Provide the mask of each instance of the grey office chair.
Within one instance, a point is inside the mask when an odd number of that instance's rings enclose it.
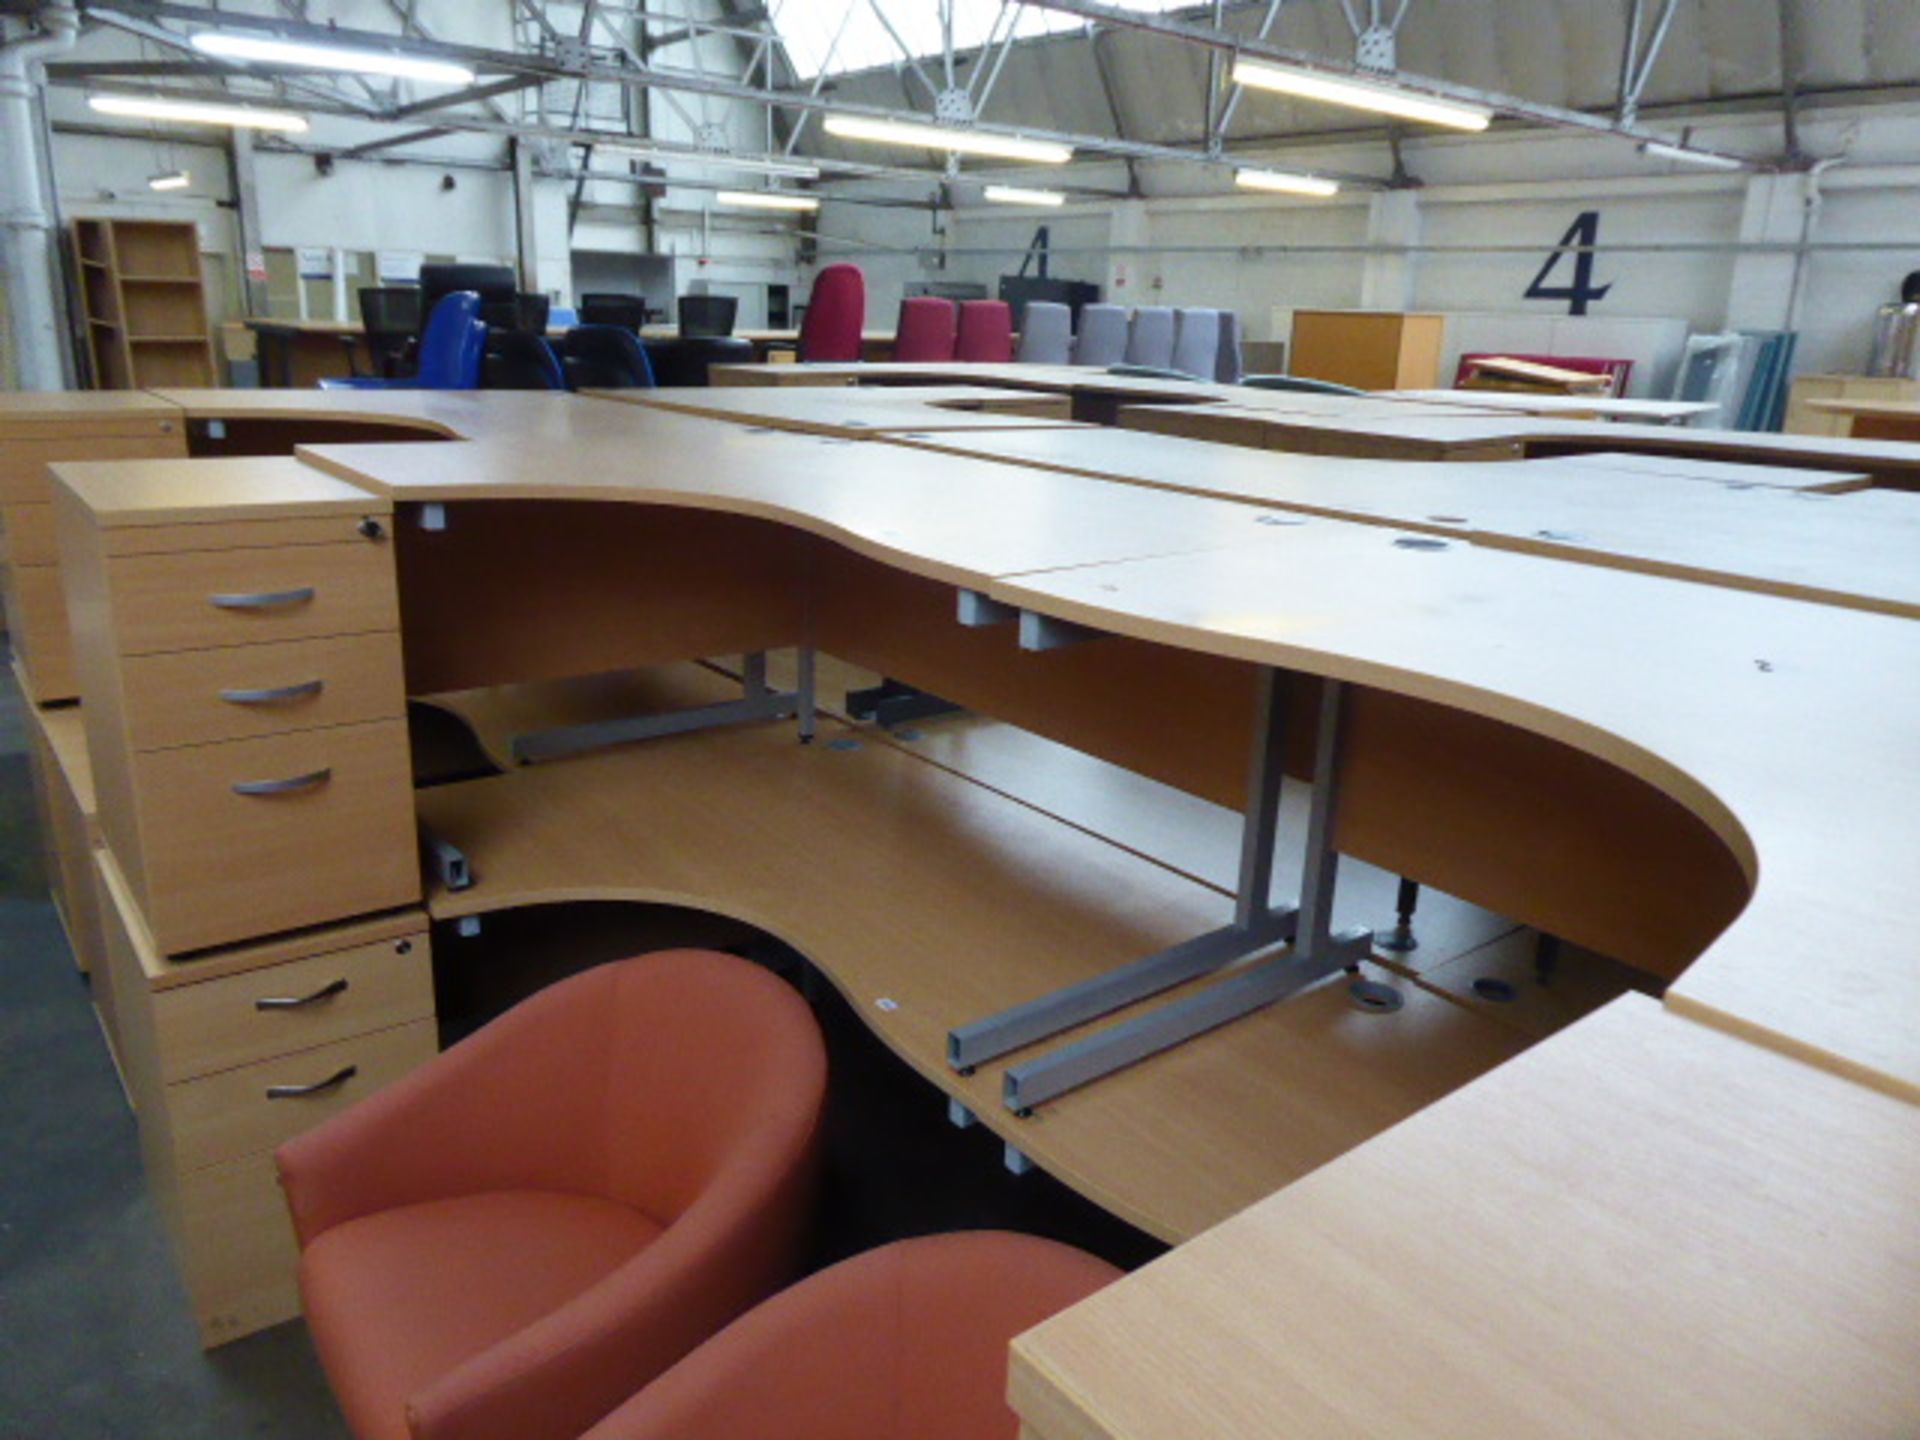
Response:
[[[1054,302],[1030,301],[1025,308],[1021,325],[1021,336],[1016,358],[1019,363],[1064,365],[1070,362],[1073,345],[1071,309],[1066,305]]]
[[[1222,311],[1220,318],[1220,341],[1216,359],[1214,378],[1219,384],[1241,384],[1244,374],[1244,366],[1241,323],[1236,311]]]
[[[1248,388],[1285,392],[1337,396],[1360,396],[1368,393],[1352,386],[1305,377],[1286,375],[1253,375],[1244,377],[1241,383]]]
[[[1171,368],[1173,361],[1175,320],[1173,310],[1168,307],[1142,307],[1134,311],[1123,363],[1158,368]]]
[[[1076,365],[1106,367],[1120,363],[1127,358],[1128,318],[1125,307],[1107,304],[1090,304],[1081,308],[1078,331],[1071,362]]]
[[[1221,316],[1216,308],[1178,308],[1175,312],[1175,326],[1171,369],[1210,381],[1215,377],[1218,359]]]

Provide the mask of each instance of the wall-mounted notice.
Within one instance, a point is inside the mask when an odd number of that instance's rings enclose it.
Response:
[[[419,269],[424,260],[424,252],[405,250],[382,250],[377,253],[377,270],[379,282],[383,285],[414,284],[418,282]]]
[[[327,247],[297,247],[296,254],[298,274],[302,280],[329,280],[333,278],[333,251]]]

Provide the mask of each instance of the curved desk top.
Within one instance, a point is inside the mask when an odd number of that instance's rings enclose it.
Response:
[[[1894,943],[1866,938],[1898,933],[1920,782],[1920,631],[1899,620],[1453,542],[1442,554],[1400,547],[1391,529],[1319,519],[1276,527],[1234,502],[1001,467],[941,454],[904,467],[894,447],[839,446],[830,471],[806,463],[804,447],[832,442],[711,427],[694,452],[670,443],[577,455],[574,472],[559,475],[537,447],[318,447],[302,453],[326,470],[396,499],[587,499],[722,510],[798,527],[903,569],[1104,630],[1174,646],[1354,681],[1512,723],[1607,760],[1673,797],[1717,833],[1757,886],[1745,914],[1673,987],[1668,1003],[1907,1097],[1920,1100],[1920,971]],[[1809,915],[1861,941],[1823,967],[1808,955]]]

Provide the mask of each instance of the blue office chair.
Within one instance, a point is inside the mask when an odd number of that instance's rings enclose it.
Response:
[[[1312,378],[1288,375],[1247,375],[1239,382],[1248,388],[1285,392],[1335,396],[1358,396],[1369,393],[1347,385]]]
[[[391,380],[373,377],[331,377],[320,381],[321,389],[478,389],[488,329],[478,318],[481,302],[478,292],[458,291],[443,296],[430,314],[421,344],[419,365],[414,376]]]
[[[565,371],[572,388],[654,388],[656,381],[647,351],[632,329],[615,325],[584,325],[568,330],[562,341]]]
[[[488,335],[482,369],[481,389],[566,390],[570,388],[567,377],[552,347],[543,335],[520,330],[492,330]]]

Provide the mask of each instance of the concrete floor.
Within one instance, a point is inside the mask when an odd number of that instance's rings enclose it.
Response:
[[[10,671],[0,662],[0,1156],[0,1415],[0,1437],[59,1437],[63,1440],[229,1440],[242,1436],[272,1436],[279,1440],[346,1440],[348,1432],[337,1414],[302,1324],[285,1325],[209,1353],[201,1352],[160,1222],[143,1182],[135,1128],[43,881],[28,773],[25,721]]]

